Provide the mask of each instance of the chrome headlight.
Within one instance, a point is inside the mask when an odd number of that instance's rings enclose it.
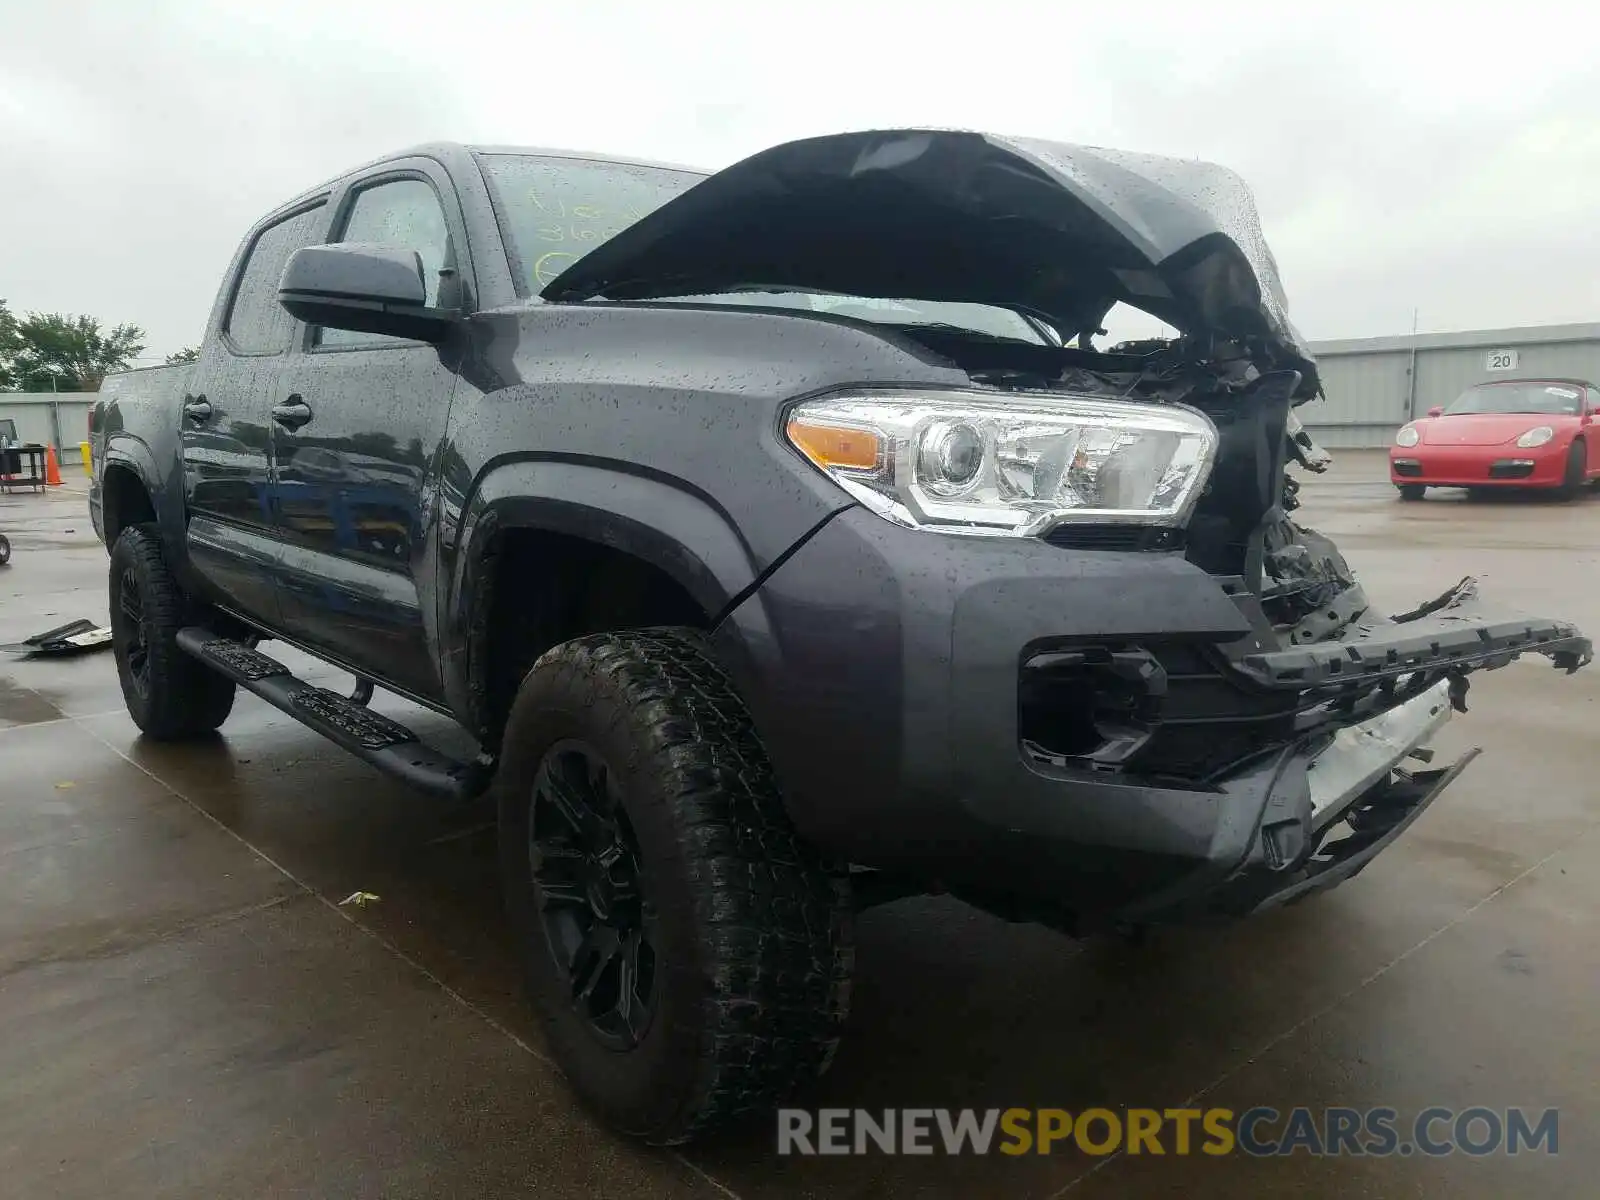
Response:
[[[1121,402],[1085,396],[942,391],[828,397],[798,404],[787,417],[786,436],[796,449],[856,499],[888,519],[909,527],[998,536],[1030,536],[1067,521],[1178,527],[1185,522],[1211,469],[1217,446],[1217,430],[1206,416],[1193,409]]]
[[[1420,439],[1420,434],[1414,425],[1407,424],[1398,431],[1395,437],[1395,445],[1402,448],[1408,448],[1416,446]]]
[[[1539,426],[1524,432],[1516,441],[1516,446],[1523,448],[1534,448],[1547,444],[1554,436],[1554,429],[1549,426]]]

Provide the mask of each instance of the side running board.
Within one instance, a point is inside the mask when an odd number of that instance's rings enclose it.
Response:
[[[456,761],[423,744],[410,729],[338,693],[308,683],[292,674],[284,664],[243,644],[196,626],[179,630],[176,641],[184,651],[367,762],[425,792],[450,800],[467,800],[486,790],[489,772],[479,764]]]

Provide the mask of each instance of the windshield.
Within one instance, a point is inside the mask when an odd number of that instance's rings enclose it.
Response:
[[[522,285],[535,294],[585,253],[697,183],[701,175],[671,169],[605,161],[524,155],[490,154],[480,158],[500,214],[503,234]]]
[[[693,172],[599,160],[498,153],[479,156],[494,197],[513,270],[526,294],[536,294],[587,252],[699,182],[704,177]],[[758,288],[752,290],[670,298],[679,303],[711,303],[825,312],[885,324],[948,326],[993,336],[1036,343],[1059,343],[1059,335],[1008,309],[980,304],[860,297]]]
[[[1480,414],[1524,414],[1579,415],[1582,407],[1582,387],[1573,384],[1538,382],[1519,382],[1479,385],[1465,391],[1445,409],[1445,415]]]

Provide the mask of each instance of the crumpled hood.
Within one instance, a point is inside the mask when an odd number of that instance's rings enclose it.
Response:
[[[893,130],[833,135],[780,144],[711,176],[594,249],[549,283],[541,294],[546,300],[627,299],[703,294],[761,286],[877,297],[986,303],[1031,311],[1069,335],[1095,328],[1119,299],[1150,312],[1189,335],[1242,341],[1256,357],[1304,372],[1301,396],[1317,388],[1313,357],[1290,321],[1276,263],[1264,239],[1252,195],[1240,176],[1216,164],[972,132]]]

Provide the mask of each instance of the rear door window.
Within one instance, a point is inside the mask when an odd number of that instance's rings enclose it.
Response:
[[[318,241],[326,215],[326,204],[320,203],[289,215],[261,230],[255,237],[243,263],[223,328],[234,351],[249,355],[276,355],[287,349],[295,320],[278,302],[277,293],[283,270],[292,251]]]

